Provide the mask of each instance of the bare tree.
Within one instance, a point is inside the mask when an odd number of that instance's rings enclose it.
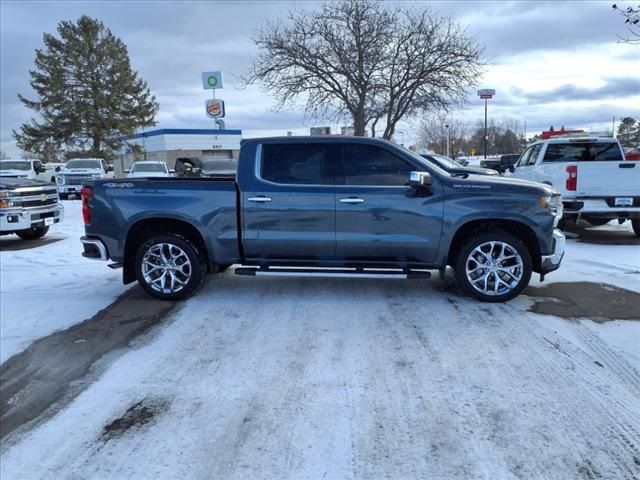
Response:
[[[625,19],[624,23],[628,26],[628,30],[630,35],[629,37],[619,37],[620,41],[624,43],[636,44],[640,44],[640,4],[638,4],[636,8],[630,6],[623,8],[618,7],[616,3],[612,5],[613,10],[619,12]]]
[[[446,154],[446,141],[449,139],[451,156],[455,156],[457,152],[466,150],[470,127],[469,123],[462,120],[447,117],[447,112],[436,112],[429,114],[423,118],[419,128],[419,145],[437,153]]]
[[[319,11],[290,11],[287,22],[269,22],[253,39],[260,51],[245,79],[245,84],[259,82],[277,98],[279,108],[292,106],[301,98],[306,101],[305,112],[314,117],[351,117],[356,135],[365,135],[368,124],[374,136],[378,122],[384,122],[384,138],[391,139],[397,124],[403,118],[430,109],[444,109],[463,100],[466,89],[475,83],[482,70],[481,50],[467,33],[451,19],[437,16],[429,9],[413,9],[400,5],[392,7],[373,0],[343,0],[339,2],[325,2]]]

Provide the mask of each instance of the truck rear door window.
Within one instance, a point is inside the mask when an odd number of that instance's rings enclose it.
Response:
[[[550,143],[547,147],[544,157],[544,162],[565,162],[588,161],[623,161],[621,150],[617,143],[601,143],[591,142],[589,143]]]
[[[262,148],[260,175],[262,179],[281,184],[333,184],[332,178],[327,173],[324,145],[320,144],[264,144]]]
[[[384,149],[370,145],[345,144],[343,148],[343,173],[345,185],[397,186],[403,186],[407,184],[410,174],[414,167],[402,159]]]

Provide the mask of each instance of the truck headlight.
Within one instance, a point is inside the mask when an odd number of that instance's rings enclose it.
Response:
[[[4,191],[6,192],[0,192],[0,199],[3,199],[8,198],[12,196],[10,192]]]
[[[64,176],[60,175],[59,174],[56,178],[56,182],[60,185],[64,185],[65,181],[65,180]]]
[[[0,208],[8,208],[13,207],[13,202],[12,202],[8,200],[0,200]]]
[[[554,217],[554,227],[556,227],[563,215],[563,206],[560,194],[548,194],[540,197],[539,201],[540,205],[549,210]]]

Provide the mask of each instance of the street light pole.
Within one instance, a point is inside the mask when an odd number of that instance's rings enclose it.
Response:
[[[445,124],[445,128],[447,133],[446,144],[446,156],[449,157],[450,157],[450,128],[449,124]]]
[[[484,159],[488,158],[487,157],[487,142],[488,138],[487,131],[487,104],[488,100],[489,99],[485,98],[484,120]]]
[[[484,121],[484,158],[487,159],[487,144],[488,140],[487,129],[487,101],[495,95],[495,89],[482,89],[477,91],[480,98],[485,100]]]

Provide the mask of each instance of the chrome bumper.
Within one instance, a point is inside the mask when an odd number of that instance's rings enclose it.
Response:
[[[62,221],[64,217],[64,208],[61,204],[57,203],[53,205],[43,207],[9,208],[0,210],[0,231],[5,232],[14,232],[20,230],[25,230],[34,227],[48,226]]]
[[[541,260],[541,269],[543,275],[559,268],[563,257],[564,256],[566,239],[565,235],[558,229],[554,229],[553,233],[554,245],[554,252],[550,255],[542,255]]]
[[[95,260],[107,261],[109,259],[106,247],[100,239],[83,236],[79,239],[83,245],[84,250],[82,253],[83,257]]]

